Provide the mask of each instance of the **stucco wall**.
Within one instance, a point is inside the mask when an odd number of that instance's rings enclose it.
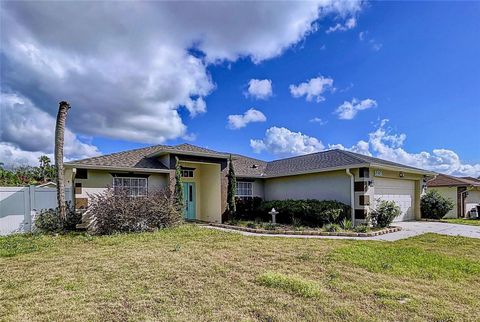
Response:
[[[119,174],[121,176],[120,172],[113,171],[91,170],[89,168],[88,172],[87,179],[80,179],[76,178],[75,183],[82,183],[81,193],[75,193],[75,198],[89,198],[88,195],[96,194],[97,193],[101,193],[107,189],[107,187],[113,187],[113,177],[109,172],[114,172]],[[150,173],[148,179],[147,178],[148,190],[151,191],[158,189],[163,189],[167,187],[168,181],[168,175],[161,173]],[[65,174],[65,184],[72,187],[71,177],[72,179],[72,174],[71,169],[66,169]]]
[[[350,177],[342,170],[323,173],[309,174],[277,178],[265,179],[264,184],[264,190],[265,200],[305,199],[336,200],[344,203],[350,206]]]
[[[445,218],[457,218],[457,209],[458,205],[457,200],[457,187],[435,187],[433,188],[428,188],[428,190],[435,190],[439,192],[442,196],[451,200],[454,204],[454,206],[452,210],[448,212]]]
[[[221,222],[222,207],[221,192],[221,169],[220,164],[205,164],[180,161],[180,165],[185,167],[194,168],[194,178],[181,178],[185,182],[195,182],[195,200],[196,218],[203,221],[217,222]]]

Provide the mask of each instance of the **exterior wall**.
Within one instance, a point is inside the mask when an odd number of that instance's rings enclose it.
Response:
[[[74,183],[72,183],[72,169],[66,169],[65,174],[65,185],[68,187],[72,187],[76,183],[81,183],[81,188],[74,188],[74,196],[77,201],[80,199],[85,199],[90,200],[89,195],[101,193],[105,191],[108,187],[112,187],[113,183],[113,176],[109,173],[117,173],[121,174],[121,172],[116,171],[94,170],[88,169],[87,179],[81,179],[75,178]],[[161,173],[150,173],[147,182],[148,191],[167,188],[168,186],[168,175]],[[145,176],[145,173],[140,174]]]
[[[350,206],[350,178],[344,170],[338,171],[291,176],[278,178],[265,179],[264,184],[264,190],[265,200],[305,199],[336,200],[344,203]]]
[[[195,182],[195,205],[196,219],[204,221],[215,222],[221,222],[222,218],[221,174],[221,168],[220,164],[205,164],[180,161],[180,165],[186,167],[195,169],[193,178],[182,178],[183,182]]]
[[[263,199],[265,198],[264,187],[264,181],[260,179],[255,179],[253,182],[252,186],[253,192],[252,190],[253,196],[254,197],[259,197]]]
[[[442,196],[449,199],[454,202],[454,208],[450,211],[449,211],[445,217],[446,218],[457,218],[457,211],[458,207],[457,196],[457,187],[433,187],[427,189],[431,190],[435,190],[439,192]]]

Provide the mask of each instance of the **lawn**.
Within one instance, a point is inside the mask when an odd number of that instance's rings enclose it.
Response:
[[[446,222],[454,224],[460,224],[476,226],[480,226],[480,220],[476,219],[472,219],[454,218],[444,218],[446,219],[441,219],[441,222]]]
[[[92,237],[84,235],[51,236],[12,236],[0,238],[0,320],[89,320],[240,321],[345,320],[356,321],[393,320],[397,321],[418,320],[480,320],[479,300],[480,296],[480,240],[430,234],[392,243],[372,241],[310,239],[290,239],[274,237],[251,237],[188,225],[153,233]]]

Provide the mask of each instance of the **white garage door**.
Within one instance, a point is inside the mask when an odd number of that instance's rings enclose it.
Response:
[[[398,221],[414,220],[415,218],[414,212],[415,198],[415,182],[411,180],[392,179],[380,178],[375,178],[374,185],[375,192],[374,197],[375,202],[378,202],[378,199],[384,200],[393,201],[401,208],[401,214],[393,220]]]

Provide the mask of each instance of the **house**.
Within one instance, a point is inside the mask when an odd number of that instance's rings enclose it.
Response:
[[[411,220],[420,218],[420,196],[426,186],[427,181],[434,173],[388,161],[342,150],[336,149],[272,161],[268,162],[232,153],[232,157],[237,179],[237,196],[243,198],[259,196],[265,200],[300,199],[338,200],[353,207],[352,219],[361,223],[378,200],[393,200],[401,207],[401,214],[395,221]],[[182,144],[174,146],[159,145],[75,161],[66,163],[65,184],[73,187],[76,208],[88,207],[89,195],[103,191],[107,186],[128,188],[133,195],[142,195],[153,189],[172,188],[174,184],[176,159],[178,157],[182,171],[186,207],[185,218],[212,222],[221,222],[226,209],[227,177],[229,154],[216,151],[188,144]]]
[[[448,175],[440,174],[437,177],[427,182],[428,189],[432,189],[436,190],[444,197],[451,199],[454,203],[454,207],[444,218],[455,218],[468,217],[471,211],[480,205],[480,180],[470,177],[456,177]]]

